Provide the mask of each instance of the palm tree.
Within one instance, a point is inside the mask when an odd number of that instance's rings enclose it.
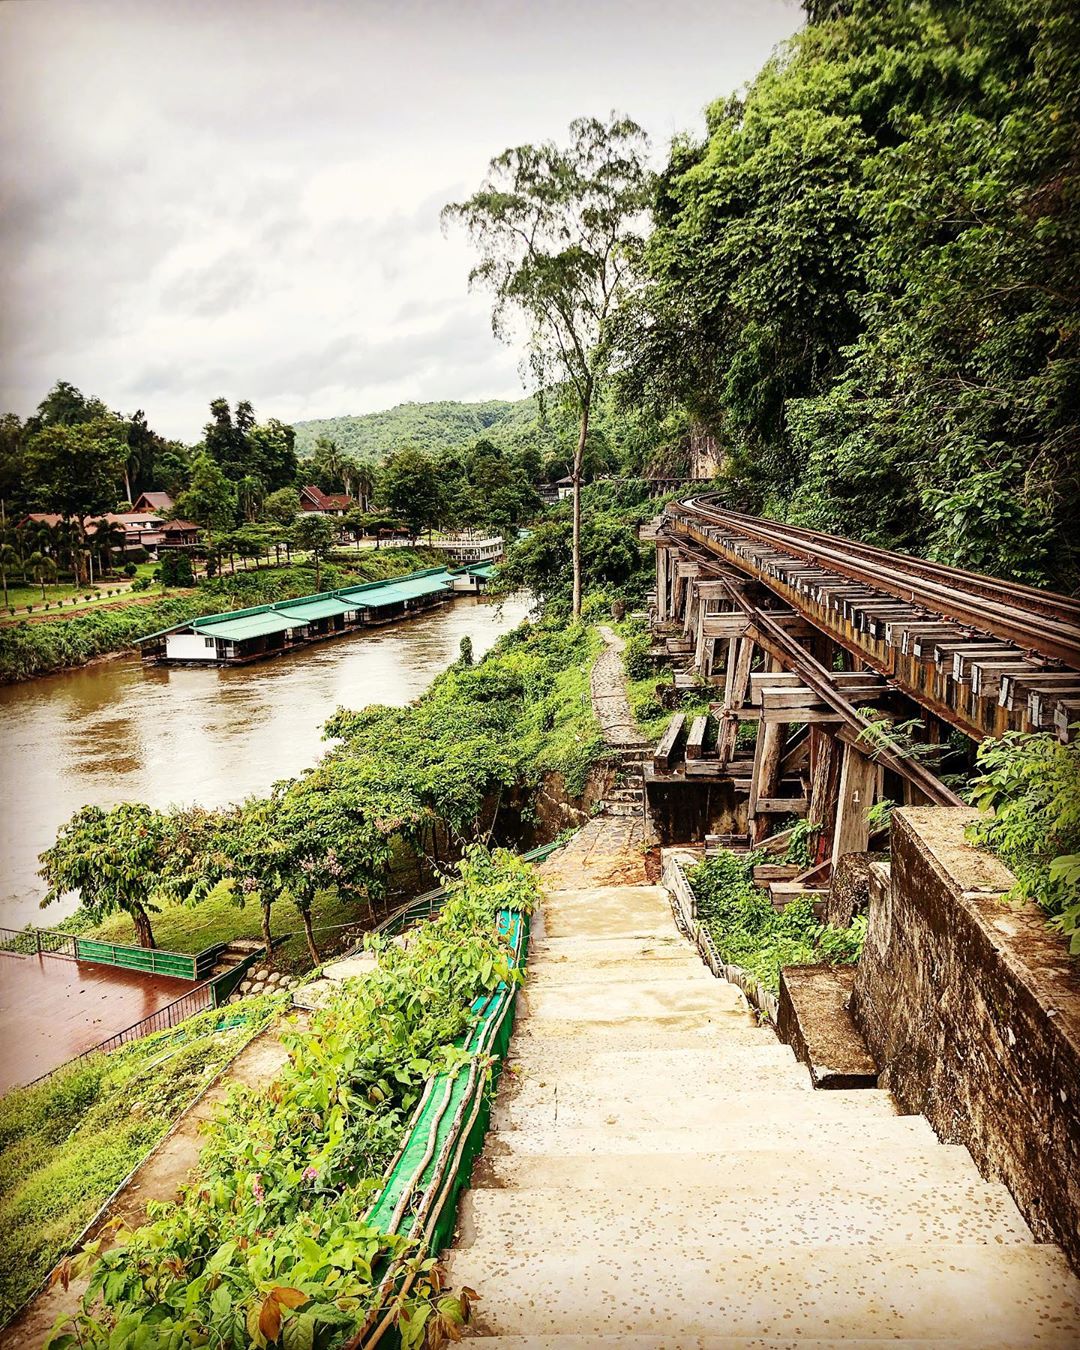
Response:
[[[126,541],[126,534],[122,526],[102,518],[95,522],[92,536],[94,549],[98,556],[100,570],[111,571],[114,553],[123,554]]]
[[[17,568],[21,562],[21,556],[12,545],[9,538],[5,538],[0,545],[0,580],[2,584],[4,609],[10,608],[8,580],[8,570]]]
[[[354,470],[358,503],[361,510],[367,513],[375,484],[375,467],[368,461],[364,460],[356,463]]]
[[[26,559],[26,564],[33,576],[40,586],[43,601],[47,600],[46,587],[46,580],[55,581],[57,573],[57,568],[53,559],[46,554],[39,552],[35,552]]]

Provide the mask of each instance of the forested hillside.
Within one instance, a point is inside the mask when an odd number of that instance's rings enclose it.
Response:
[[[386,454],[407,445],[434,452],[462,445],[483,438],[504,449],[518,449],[542,436],[540,411],[536,399],[528,398],[512,402],[495,399],[475,404],[448,401],[400,404],[388,410],[353,416],[342,416],[295,423],[297,452],[303,457],[311,454],[320,436],[334,441],[341,451],[353,457],[379,462]]]
[[[728,450],[726,486],[732,505],[1039,584],[1076,587],[1080,489],[1080,271],[1077,267],[1080,9],[1073,0],[843,0],[807,5],[812,21],[764,68],[745,94],[710,106],[704,136],[677,141],[660,182],[642,293],[622,321],[624,405],[667,419],[678,409],[709,429]]]

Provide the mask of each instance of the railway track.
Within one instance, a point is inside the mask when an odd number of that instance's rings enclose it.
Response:
[[[1049,729],[1067,740],[1080,716],[1080,600],[826,534],[726,510],[709,494],[700,494],[669,507],[664,528],[712,558],[761,583],[925,707],[976,737],[1017,729]]]

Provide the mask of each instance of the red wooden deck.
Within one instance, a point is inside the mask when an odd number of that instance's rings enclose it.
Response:
[[[55,956],[18,956],[0,952],[0,1095],[14,1085],[27,1083],[154,1012],[196,987],[187,980],[141,973]]]

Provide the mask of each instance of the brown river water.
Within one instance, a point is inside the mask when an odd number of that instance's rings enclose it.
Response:
[[[357,708],[374,703],[402,706],[415,699],[458,654],[461,637],[469,635],[477,658],[527,615],[531,602],[518,596],[496,604],[465,595],[428,614],[247,667],[201,669],[142,666],[138,657],[126,657],[0,689],[0,756],[5,770],[0,791],[0,927],[49,926],[72,912],[77,902],[73,895],[41,911],[42,882],[36,877],[37,855],[53,841],[58,827],[85,803],[107,807],[126,800],[144,800],[157,807],[193,803],[214,807],[242,799],[311,766],[330,746],[320,735],[325,720],[339,706]]]

